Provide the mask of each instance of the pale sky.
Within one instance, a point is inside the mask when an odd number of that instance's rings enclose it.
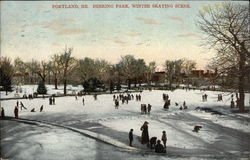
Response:
[[[53,54],[62,52],[66,45],[74,48],[73,52],[73,56],[80,58],[88,57],[93,58],[101,58],[113,63],[117,63],[122,55],[131,54],[138,58],[143,58],[147,63],[151,61],[156,61],[158,65],[162,65],[166,59],[174,60],[172,59],[186,58],[197,61],[198,69],[205,67],[209,59],[214,55],[213,51],[208,51],[200,46],[202,35],[195,24],[199,10],[208,5],[218,5],[222,2],[203,1],[203,2],[194,1],[188,2],[183,1],[177,2],[169,1],[165,1],[151,2],[153,1],[137,2],[133,1],[127,2],[106,2],[90,1],[86,2],[80,1],[64,1],[66,2],[56,1],[52,2],[48,1],[24,1],[20,2],[16,1],[1,1],[1,55],[10,57],[12,60],[18,56],[26,62],[32,59],[43,60],[49,60]],[[145,8],[141,9],[135,8],[128,8],[124,9],[118,8],[92,8],[93,4],[122,4],[137,4],[189,4],[191,8]],[[59,9],[51,8],[57,4],[78,4],[76,5],[88,4],[89,8]],[[247,2],[234,2],[237,3],[249,3]]]

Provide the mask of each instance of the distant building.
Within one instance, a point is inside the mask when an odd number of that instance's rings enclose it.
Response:
[[[199,78],[215,78],[217,75],[218,77],[218,75],[217,71],[213,72],[209,70],[206,71],[206,72],[203,70],[192,70],[192,76]]]

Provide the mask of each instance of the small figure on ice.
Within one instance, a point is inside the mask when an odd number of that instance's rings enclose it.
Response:
[[[154,137],[150,138],[150,148],[153,149],[155,148],[157,137]]]
[[[3,107],[2,106],[1,113],[1,118],[4,119],[5,117],[5,112]]]
[[[166,151],[163,145],[162,145],[160,140],[158,140],[156,145],[155,148],[155,152],[158,153],[166,153]]]
[[[84,106],[85,103],[85,99],[83,97],[82,102]]]
[[[23,107],[25,109],[27,110],[27,109],[23,104],[21,101],[20,103],[21,107],[20,105],[21,111]],[[17,107],[18,107],[18,106],[17,105]]]
[[[15,118],[18,118],[18,107],[16,105],[14,111]]]
[[[166,148],[167,137],[166,132],[166,131],[161,132],[163,133],[162,136],[161,140],[163,141],[164,148]]]
[[[199,130],[203,127],[201,126],[194,126],[194,128],[193,132],[199,132]]]
[[[40,108],[40,112],[44,111],[43,110],[43,104]]]
[[[129,145],[132,146],[133,138],[133,129],[130,129],[129,136]]]
[[[147,107],[148,113],[149,115],[151,110],[152,105],[150,104],[148,104],[148,109]]]
[[[35,112],[35,108],[34,107],[31,111],[31,112]]]

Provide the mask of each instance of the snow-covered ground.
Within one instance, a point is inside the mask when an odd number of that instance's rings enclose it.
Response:
[[[144,91],[141,93],[142,101],[131,100],[128,104],[120,104],[119,109],[115,109],[113,99],[113,95],[108,94],[102,95],[98,95],[96,100],[90,95],[80,97],[76,100],[75,97],[56,97],[56,105],[49,105],[49,100],[40,98],[31,100],[27,99],[20,99],[28,110],[20,110],[20,118],[51,123],[83,130],[89,131],[110,137],[112,143],[119,142],[124,144],[128,144],[128,132],[132,127],[134,130],[134,147],[150,153],[126,152],[119,150],[115,151],[115,156],[106,156],[107,159],[114,159],[118,157],[122,159],[128,159],[128,157],[139,159],[177,159],[183,156],[187,159],[192,158],[203,159],[212,159],[221,158],[230,159],[245,158],[250,155],[250,145],[248,141],[250,138],[250,114],[246,113],[242,114],[238,113],[232,113],[230,107],[231,96],[229,93],[193,90],[187,91],[183,90],[167,91]],[[32,130],[28,129],[21,132],[21,139],[15,135],[7,136],[12,127],[1,127],[2,133],[6,133],[3,139],[4,145],[14,145],[13,150],[3,150],[7,152],[2,155],[9,155],[18,158],[27,156],[27,152],[16,154],[17,150],[28,147],[33,143],[38,143],[43,147],[33,148],[31,146],[31,150],[40,150],[34,159],[42,159],[48,151],[52,152],[48,159],[59,159],[57,153],[67,151],[67,148],[71,148],[65,159],[79,159],[78,157],[83,157],[81,159],[103,159],[101,158],[96,158],[96,144],[101,146],[99,153],[113,148],[112,147],[79,134],[63,128],[58,128],[54,126],[49,130],[43,127],[38,127],[32,126],[35,133],[30,137],[25,136],[31,134]],[[165,155],[156,155],[150,151],[147,147],[140,144],[139,139],[141,133],[140,128],[144,121],[149,121],[149,136],[160,138],[164,129],[168,136],[167,149],[168,153]],[[16,100],[5,100],[1,102],[1,106],[4,107],[6,116],[14,116],[13,110],[16,104]],[[141,115],[140,110],[140,104],[152,104],[152,110],[150,114],[145,115]],[[163,93],[168,94],[171,100],[171,105],[169,110],[163,110],[164,102],[162,98]],[[214,114],[194,109],[197,107],[207,107],[222,113],[222,115]],[[21,86],[27,93],[31,93],[36,90],[34,86]],[[175,102],[182,106],[184,100],[189,108],[186,110],[181,110],[175,106]],[[195,125],[201,125],[203,128],[197,133],[192,131]],[[49,94],[53,94],[60,91],[53,90],[53,86],[48,86]],[[202,94],[208,94],[208,102],[202,102]],[[217,94],[223,94],[223,101],[217,102]],[[17,133],[24,124],[21,124],[13,127]],[[249,106],[249,94],[246,94],[246,98],[245,103]],[[81,86],[73,88],[69,90],[76,91],[81,90]],[[38,112],[41,105],[45,106],[43,112]],[[13,140],[13,138],[22,142],[21,145]],[[30,112],[31,108],[35,108],[36,112]],[[15,90],[14,93],[10,93],[8,97],[14,96]],[[84,97],[85,103],[83,106],[82,99]],[[4,121],[4,125],[11,122]],[[70,157],[71,154],[78,155]],[[26,128],[31,127],[25,124]],[[132,93],[134,95],[140,93]],[[41,134],[38,132],[46,132]],[[90,148],[90,152],[87,148]]]

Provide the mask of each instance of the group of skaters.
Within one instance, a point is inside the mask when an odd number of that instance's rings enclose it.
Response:
[[[119,101],[121,101],[123,105],[125,102],[127,105],[130,100],[134,100],[135,97],[136,99],[136,101],[141,101],[141,95],[139,94],[134,95],[136,96],[132,95],[134,94],[129,93],[125,94],[113,95],[113,100],[115,104],[115,108],[118,109],[119,105]]]
[[[161,141],[159,138],[157,141],[157,137],[153,137],[149,138],[148,128],[148,124],[149,124],[146,120],[142,126],[141,126],[140,130],[142,131],[141,140],[141,144],[145,145],[146,143],[147,147],[148,147],[155,150],[156,153],[166,153],[166,146],[167,138],[166,131],[163,131],[162,134]],[[133,129],[130,129],[129,136],[129,145],[132,146],[133,138]],[[163,144],[162,146],[161,142],[162,140]]]
[[[38,96],[38,94],[37,93],[29,94],[27,96],[26,92],[24,95],[23,93],[23,98],[27,99],[31,99],[30,100],[34,98],[37,98]]]
[[[171,103],[170,99],[169,98],[168,94],[163,93],[163,99],[165,102],[163,108],[165,109],[169,109],[169,107]]]
[[[208,94],[207,96],[207,94],[203,94],[205,95],[202,95],[202,100],[203,102],[207,101]]]
[[[217,101],[223,101],[223,99],[222,94],[218,94]]]
[[[234,102],[234,96],[232,93],[231,98],[230,106],[231,108],[238,107],[239,107],[239,100],[238,93],[236,93],[236,99]],[[223,97],[222,94],[218,94],[217,99],[218,103],[220,101],[223,101]],[[202,95],[202,100],[203,102],[207,101],[208,94],[207,96],[207,94],[203,94],[205,95]]]
[[[141,104],[141,114],[150,114],[150,113],[152,106],[151,104],[145,105],[147,104]]]
[[[169,109],[170,104],[171,106],[171,101],[168,94],[163,93],[163,99],[165,102],[163,108],[165,109]],[[184,100],[183,105],[182,104],[179,108],[180,110],[187,109],[188,108],[185,101]],[[177,106],[178,108],[179,104],[175,102],[175,106]]]
[[[49,97],[49,105],[55,105],[55,98],[56,97],[53,96]]]
[[[231,105],[230,103],[231,108],[238,107],[239,107],[240,100],[237,93],[236,94],[236,101],[234,101],[234,96],[232,93],[231,98]],[[236,104],[236,105],[235,106],[235,104]]]
[[[181,105],[179,109],[181,110],[185,109],[183,110],[187,109],[188,109],[188,108],[185,101],[184,100],[182,107]],[[175,103],[176,106],[178,106],[178,103]]]

